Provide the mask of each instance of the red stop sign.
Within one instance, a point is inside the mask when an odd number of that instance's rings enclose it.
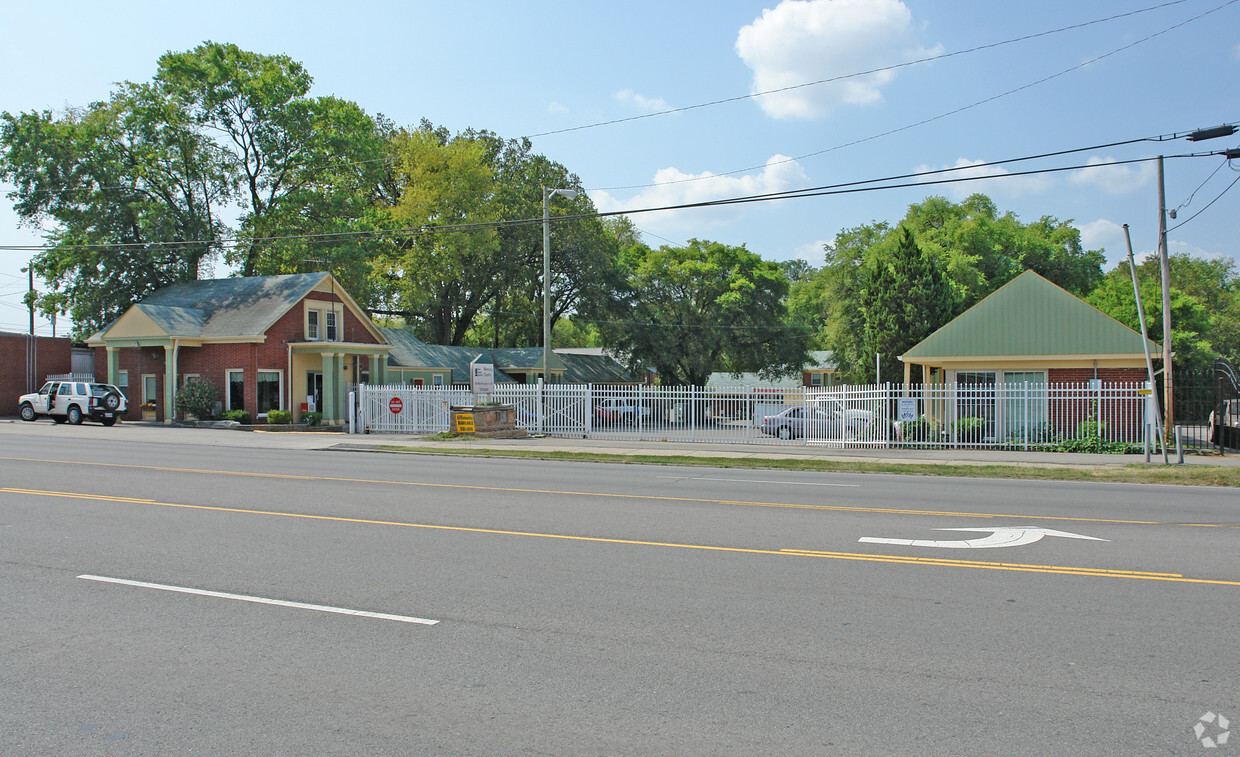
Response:
[[[394,414],[399,414],[403,408],[403,403],[399,397],[393,397],[388,404],[390,411]]]

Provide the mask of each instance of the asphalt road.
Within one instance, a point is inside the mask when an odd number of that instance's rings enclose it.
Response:
[[[19,428],[0,435],[0,754],[902,754],[935,755],[1226,754],[1240,751],[1240,739],[1206,753],[1193,728],[1208,711],[1240,725],[1240,559],[1240,500],[1235,489],[1032,482],[700,469],[167,444],[25,434]],[[1006,534],[1030,543],[997,548],[948,548],[919,542],[997,539]],[[1045,535],[1019,527],[1050,529],[1093,539]],[[1218,718],[1202,726],[1205,738],[1221,735]]]

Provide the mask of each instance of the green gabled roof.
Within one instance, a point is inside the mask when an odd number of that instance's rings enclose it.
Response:
[[[388,364],[395,367],[449,370],[452,374],[449,383],[456,384],[468,384],[470,375],[469,364],[478,357],[483,362],[495,364],[494,381],[502,383],[511,381],[492,357],[493,350],[482,348],[474,348],[434,345],[428,345],[406,330],[398,328],[379,328],[383,335],[393,347],[389,354]]]
[[[916,345],[900,358],[907,362],[939,357],[1140,355],[1143,351],[1141,335],[1032,271],[1025,271]],[[1161,349],[1150,341],[1151,352]]]
[[[585,384],[589,383],[610,384],[636,384],[642,382],[613,358],[607,355],[556,353],[556,357],[564,362],[566,368],[561,381],[568,384]]]

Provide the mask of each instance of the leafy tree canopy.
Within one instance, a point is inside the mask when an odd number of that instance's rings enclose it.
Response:
[[[806,360],[807,334],[784,324],[787,280],[777,264],[765,261],[745,248],[692,239],[685,247],[664,246],[654,250],[642,245],[629,246],[622,255],[627,271],[624,293],[606,309],[611,318],[597,325],[607,344],[626,355],[630,369],[640,373],[649,365],[658,370],[660,383],[672,385],[703,385],[713,371],[758,372],[768,377],[797,374]]]

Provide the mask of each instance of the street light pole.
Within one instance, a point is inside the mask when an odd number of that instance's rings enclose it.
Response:
[[[569,189],[549,189],[544,186],[542,199],[543,221],[543,382],[548,384],[551,360],[550,285],[550,225],[549,202],[552,197],[559,195],[571,200],[577,196],[577,191]]]

